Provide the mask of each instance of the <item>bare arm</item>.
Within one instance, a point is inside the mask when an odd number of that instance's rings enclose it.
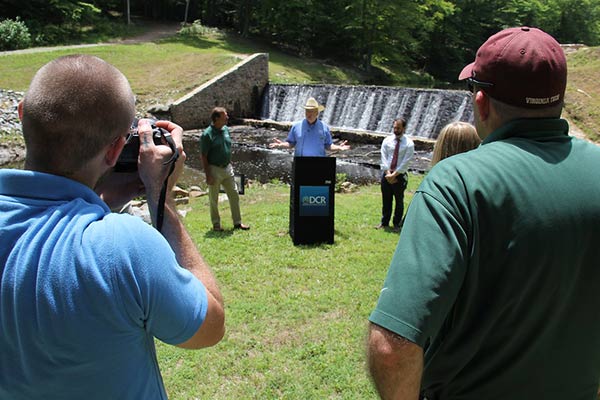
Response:
[[[208,304],[208,309],[205,320],[196,333],[187,341],[177,346],[184,348],[195,349],[212,346],[221,340],[225,332],[223,299],[213,273],[198,251],[196,246],[177,214],[173,199],[171,197],[165,206],[165,212],[162,233],[173,249],[180,265],[187,269],[203,283],[207,290]]]
[[[187,269],[203,283],[207,290],[208,308],[205,320],[196,333],[187,341],[178,346],[186,348],[199,348],[211,346],[219,342],[223,336],[225,332],[223,299],[214,276],[210,268],[203,259],[177,213],[173,198],[169,196],[166,202],[162,230],[163,235],[173,250],[180,265]],[[170,157],[171,151],[167,146],[154,146],[148,123],[144,122],[139,124],[140,144],[140,158],[139,169],[140,177],[145,185],[148,204],[153,222],[156,223],[156,213],[162,184],[167,176],[170,165],[163,166],[162,161]],[[155,124],[170,131],[177,146],[180,150],[181,155],[169,180],[168,189],[168,194],[182,172],[185,158],[182,145],[182,129],[173,123],[165,121],[159,121]]]
[[[421,347],[377,325],[370,323],[367,353],[369,371],[381,398],[385,400],[417,400],[419,396],[423,366],[423,351]]]
[[[338,144],[331,144],[331,146],[327,149],[330,151],[343,151],[348,150],[352,147],[349,145],[348,145],[346,139]]]
[[[293,148],[294,146],[290,143],[286,141],[282,141],[274,137],[273,142],[269,143],[268,147],[271,148]]]

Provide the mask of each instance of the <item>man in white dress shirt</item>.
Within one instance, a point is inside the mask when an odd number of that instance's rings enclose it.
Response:
[[[414,144],[412,140],[404,135],[406,124],[405,118],[398,118],[394,120],[393,129],[394,134],[387,137],[383,140],[381,148],[381,168],[383,172],[381,180],[382,206],[382,216],[380,224],[375,229],[388,228],[391,218],[393,225],[395,231],[400,231],[402,224],[402,220],[404,209],[404,192],[407,186],[408,180],[408,165],[414,154]],[[394,199],[395,203],[394,213],[392,219],[392,208]]]

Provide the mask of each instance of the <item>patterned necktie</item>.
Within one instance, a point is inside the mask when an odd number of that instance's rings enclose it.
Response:
[[[399,138],[396,138],[396,143],[392,159],[390,167],[390,170],[393,171],[396,169],[398,160],[398,154],[399,150],[400,140]]]

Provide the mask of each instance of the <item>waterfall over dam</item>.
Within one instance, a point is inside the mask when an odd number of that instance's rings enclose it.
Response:
[[[384,133],[391,133],[394,118],[403,117],[407,120],[406,135],[435,139],[442,127],[451,122],[458,121],[473,122],[473,112],[470,93],[466,91],[372,86],[310,85],[269,84],[262,102],[261,118],[281,122],[289,122],[298,121],[304,118],[304,106],[308,97],[313,97],[327,108],[321,113],[321,119],[332,127],[356,130],[363,130]]]

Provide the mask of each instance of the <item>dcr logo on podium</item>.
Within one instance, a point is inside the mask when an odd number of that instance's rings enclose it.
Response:
[[[300,186],[300,203],[299,216],[329,216],[329,186]]]

